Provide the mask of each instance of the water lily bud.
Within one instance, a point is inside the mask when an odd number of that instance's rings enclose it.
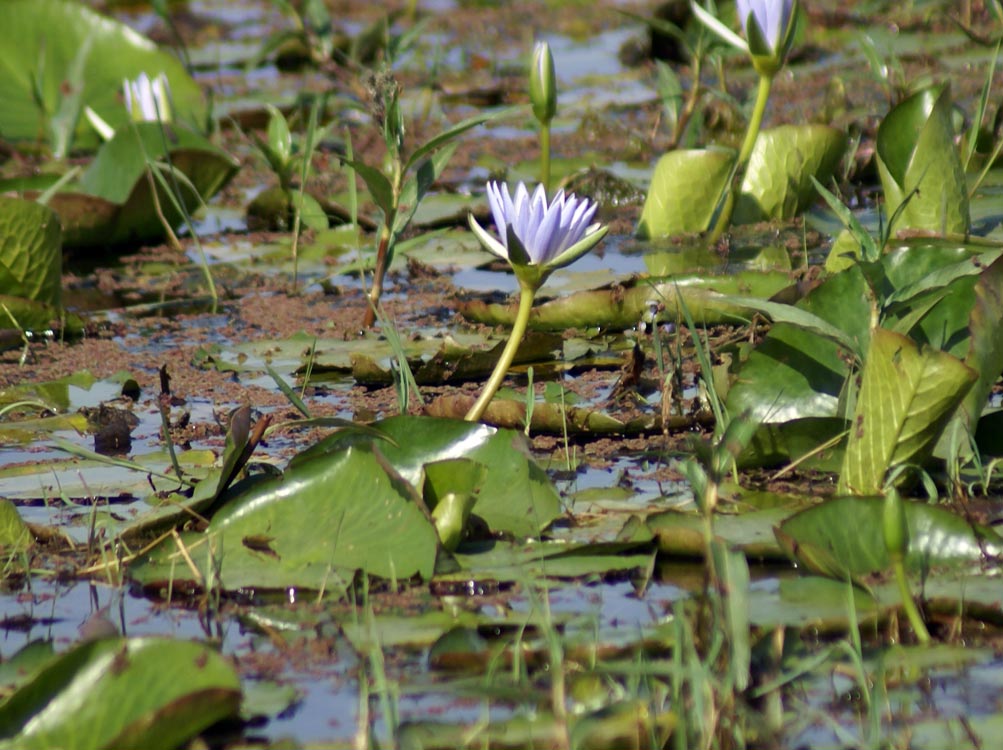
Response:
[[[736,9],[745,34],[753,64],[760,75],[772,77],[783,65],[792,42],[797,8],[797,0],[737,0]]]
[[[547,42],[538,42],[534,49],[530,80],[529,93],[534,115],[541,124],[548,125],[556,114],[557,99],[555,67],[552,54]]]
[[[893,562],[902,560],[907,552],[909,535],[903,500],[893,487],[885,497],[883,509],[883,537],[889,556]]]

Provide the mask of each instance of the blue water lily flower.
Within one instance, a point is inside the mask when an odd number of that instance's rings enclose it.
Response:
[[[169,84],[166,75],[162,73],[152,79],[145,73],[141,73],[136,79],[123,81],[125,105],[133,120],[137,122],[152,121],[167,121],[171,120],[169,94]]]
[[[745,35],[744,40],[696,2],[691,0],[691,7],[696,17],[715,34],[732,46],[749,54],[756,70],[763,76],[772,78],[783,65],[792,43],[799,0],[736,0],[736,11]]]
[[[506,183],[488,182],[487,189],[489,206],[501,239],[497,239],[480,226],[471,214],[470,227],[487,250],[509,262],[517,273],[534,277],[538,285],[554,270],[570,264],[594,247],[608,231],[608,227],[602,227],[597,223],[590,223],[597,210],[597,205],[588,199],[558,191],[549,205],[543,185],[539,185],[531,195],[523,182],[519,183],[513,197]]]
[[[787,33],[793,13],[794,5],[794,0],[737,0],[736,4],[737,12],[747,39],[751,39],[757,32],[761,35],[771,53],[776,57]],[[749,25],[754,22],[757,28],[752,30]]]
[[[483,229],[471,215],[468,220],[472,230],[486,249],[509,263],[519,283],[519,303],[508,342],[481,394],[465,416],[468,421],[477,421],[481,419],[510,367],[527,329],[536,293],[553,271],[571,263],[593,248],[607,234],[608,228],[591,222],[597,210],[597,204],[586,198],[579,198],[560,189],[548,205],[546,188],[541,184],[530,194],[524,183],[519,183],[513,197],[506,183],[489,182],[486,187],[489,206],[501,239],[496,238]]]

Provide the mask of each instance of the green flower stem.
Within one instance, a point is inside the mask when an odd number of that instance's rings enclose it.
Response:
[[[900,556],[893,559],[893,566],[901,597],[903,608],[913,630],[921,644],[925,645],[930,642],[931,637],[913,599],[906,575],[903,558]]]
[[[519,306],[508,342],[480,396],[465,416],[466,421],[480,421],[488,405],[499,388],[512,363],[524,336],[527,328],[537,287],[520,280],[520,295]]]
[[[540,140],[541,150],[540,160],[541,164],[541,181],[545,190],[549,195],[550,185],[551,168],[550,161],[550,124],[541,124]]]
[[[772,86],[773,76],[760,75],[756,98],[743,143],[736,161],[732,177],[724,194],[718,202],[722,204],[715,224],[710,235],[710,242],[716,242],[730,224],[735,202],[730,194],[735,177],[740,170],[744,168],[752,153],[754,146],[759,134]]]
[[[750,157],[761,127],[767,104],[769,99],[772,84],[773,76],[760,76],[756,100],[737,162],[739,168],[745,165]]]

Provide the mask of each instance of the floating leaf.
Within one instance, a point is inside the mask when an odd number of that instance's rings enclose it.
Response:
[[[226,660],[216,651],[203,644],[155,638],[111,639],[86,642],[55,658],[0,705],[0,747],[27,750],[58,747],[67,750],[99,750],[112,747],[176,747],[185,743],[216,722],[238,714],[241,693],[238,677]]]
[[[204,533],[184,540],[204,582],[212,573],[230,590],[248,587],[275,589],[290,587],[333,588],[341,575],[350,578],[357,570],[385,578],[432,577],[438,545],[436,530],[425,513],[418,507],[415,489],[396,476],[364,436],[355,444],[331,453],[320,452],[292,464],[282,476],[253,483],[245,491],[230,495]],[[190,577],[176,541],[168,539],[132,574],[143,582],[166,580],[172,561],[179,576]]]
[[[534,306],[528,326],[535,329],[561,330],[571,327],[585,328],[596,326],[606,329],[623,330],[654,319],[675,323],[682,315],[679,299],[683,300],[695,321],[701,324],[732,322],[750,317],[752,312],[747,308],[725,301],[721,295],[737,294],[769,298],[791,285],[791,275],[781,271],[745,271],[735,274],[688,274],[665,278],[645,278],[623,285],[571,294]],[[460,304],[460,311],[466,317],[481,323],[511,325],[517,309],[515,305],[490,304],[477,300]]]
[[[791,516],[779,526],[778,539],[793,557],[817,572],[838,577],[859,576],[888,569],[889,562],[882,534],[882,516],[884,500],[880,498],[842,497],[829,500]],[[978,563],[984,555],[995,556],[1003,552],[1003,539],[992,528],[975,525],[943,508],[919,502],[905,502],[904,506],[909,532],[909,549],[905,562],[910,570],[928,570],[932,566],[963,563]],[[840,565],[843,571],[821,569],[812,561],[811,550],[818,550]],[[785,538],[794,543],[795,547],[785,544]]]

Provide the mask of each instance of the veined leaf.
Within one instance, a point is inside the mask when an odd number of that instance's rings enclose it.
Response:
[[[878,327],[873,332],[863,371],[856,412],[852,420],[839,486],[839,492],[862,495],[879,494],[882,490],[888,470],[901,464],[922,462],[928,455],[951,415],[977,378],[977,373],[958,359],[942,351],[919,347],[912,339]]]

